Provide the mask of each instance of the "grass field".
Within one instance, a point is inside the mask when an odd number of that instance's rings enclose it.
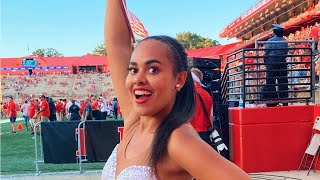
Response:
[[[17,134],[11,134],[11,123],[1,123],[1,136],[0,134],[1,141],[1,162],[0,166],[1,170],[1,175],[22,174],[35,173],[35,152],[34,139],[32,139],[31,131],[22,130],[17,132]],[[40,171],[44,173],[53,172],[78,171],[80,170],[78,164],[49,164],[39,163]],[[83,163],[83,170],[102,170],[105,163]],[[17,121],[20,122],[23,124],[23,121]]]

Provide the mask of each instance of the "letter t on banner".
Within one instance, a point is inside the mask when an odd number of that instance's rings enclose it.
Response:
[[[133,40],[134,43],[135,41],[135,39],[133,33],[134,33],[138,36],[143,37],[141,38],[146,38],[148,35],[148,33],[144,26],[136,16],[131,12],[127,9],[126,4],[126,0],[122,0],[122,4],[121,2],[123,12],[125,15],[126,20],[130,33],[131,36]]]

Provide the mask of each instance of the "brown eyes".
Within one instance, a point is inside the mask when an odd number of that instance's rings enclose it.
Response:
[[[129,67],[128,70],[130,74],[135,74],[139,71],[135,68]]]
[[[150,67],[148,71],[149,73],[154,74],[158,73],[158,68],[154,67]]]
[[[157,74],[159,71],[157,67],[149,67],[148,72],[151,74]],[[128,70],[130,74],[134,75],[138,73],[138,69],[137,68],[129,67]]]

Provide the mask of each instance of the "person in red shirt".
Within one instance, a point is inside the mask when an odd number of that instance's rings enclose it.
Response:
[[[7,112],[8,118],[9,118],[12,125],[12,133],[16,134],[16,124],[17,110],[16,103],[14,101],[12,96],[10,96],[9,99],[7,108]]]
[[[3,117],[2,118],[6,116],[7,118],[7,112],[6,114],[7,108],[7,102],[4,102],[3,105]]]
[[[193,127],[204,141],[211,145],[212,144],[209,135],[210,137],[210,132],[207,130],[212,126],[213,112],[212,114],[213,108],[213,101],[211,97],[208,92],[204,90],[201,86],[201,82],[203,78],[202,72],[198,69],[194,68],[190,71],[192,72],[192,76],[194,80],[195,90],[196,95],[195,100],[196,98],[195,107],[195,112],[193,117],[190,122]],[[205,107],[202,106],[204,105]]]
[[[57,121],[62,121],[63,113],[63,105],[62,101],[61,103],[62,99],[58,100],[57,100],[55,107],[56,107],[56,115]]]
[[[81,98],[80,103],[80,109],[81,119],[85,119],[83,117],[83,114],[86,104],[83,98],[82,100]]]
[[[32,133],[30,134],[34,134],[34,125],[38,122],[37,119],[38,118],[34,118],[36,113],[37,113],[38,109],[38,107],[35,101],[31,101],[31,103],[29,107],[29,117],[31,118],[30,121],[31,126],[32,130]]]
[[[4,117],[6,113],[5,114],[6,108],[5,110],[4,105],[5,105],[2,101],[0,105],[1,115],[1,119],[4,118]]]
[[[40,118],[41,122],[47,122],[49,121],[50,113],[49,105],[44,95],[41,95],[40,98],[41,99],[40,106],[40,110],[37,114],[36,116],[38,116],[40,113]]]
[[[93,118],[95,120],[101,120],[100,116],[101,110],[100,112],[99,104],[95,97],[93,96],[91,99],[91,103]]]
[[[314,40],[315,40],[315,50],[317,54],[318,52],[318,45],[320,34],[319,26],[317,22],[316,23],[313,27],[312,27],[310,32],[309,37],[310,38]]]

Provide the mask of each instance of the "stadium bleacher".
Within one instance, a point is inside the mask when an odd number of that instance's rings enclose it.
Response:
[[[115,95],[114,90],[112,86],[111,79],[109,75],[105,73],[101,74],[97,73],[91,73],[87,74],[49,74],[35,75],[29,76],[24,74],[20,75],[11,75],[9,76],[1,75],[1,83],[2,97],[4,98],[9,96],[13,96],[16,100],[16,102],[20,102],[25,99],[36,98],[42,94],[51,97],[55,99],[63,99],[71,96],[77,99],[80,99],[89,95],[95,95],[98,97],[102,95],[109,99],[113,98]]]

